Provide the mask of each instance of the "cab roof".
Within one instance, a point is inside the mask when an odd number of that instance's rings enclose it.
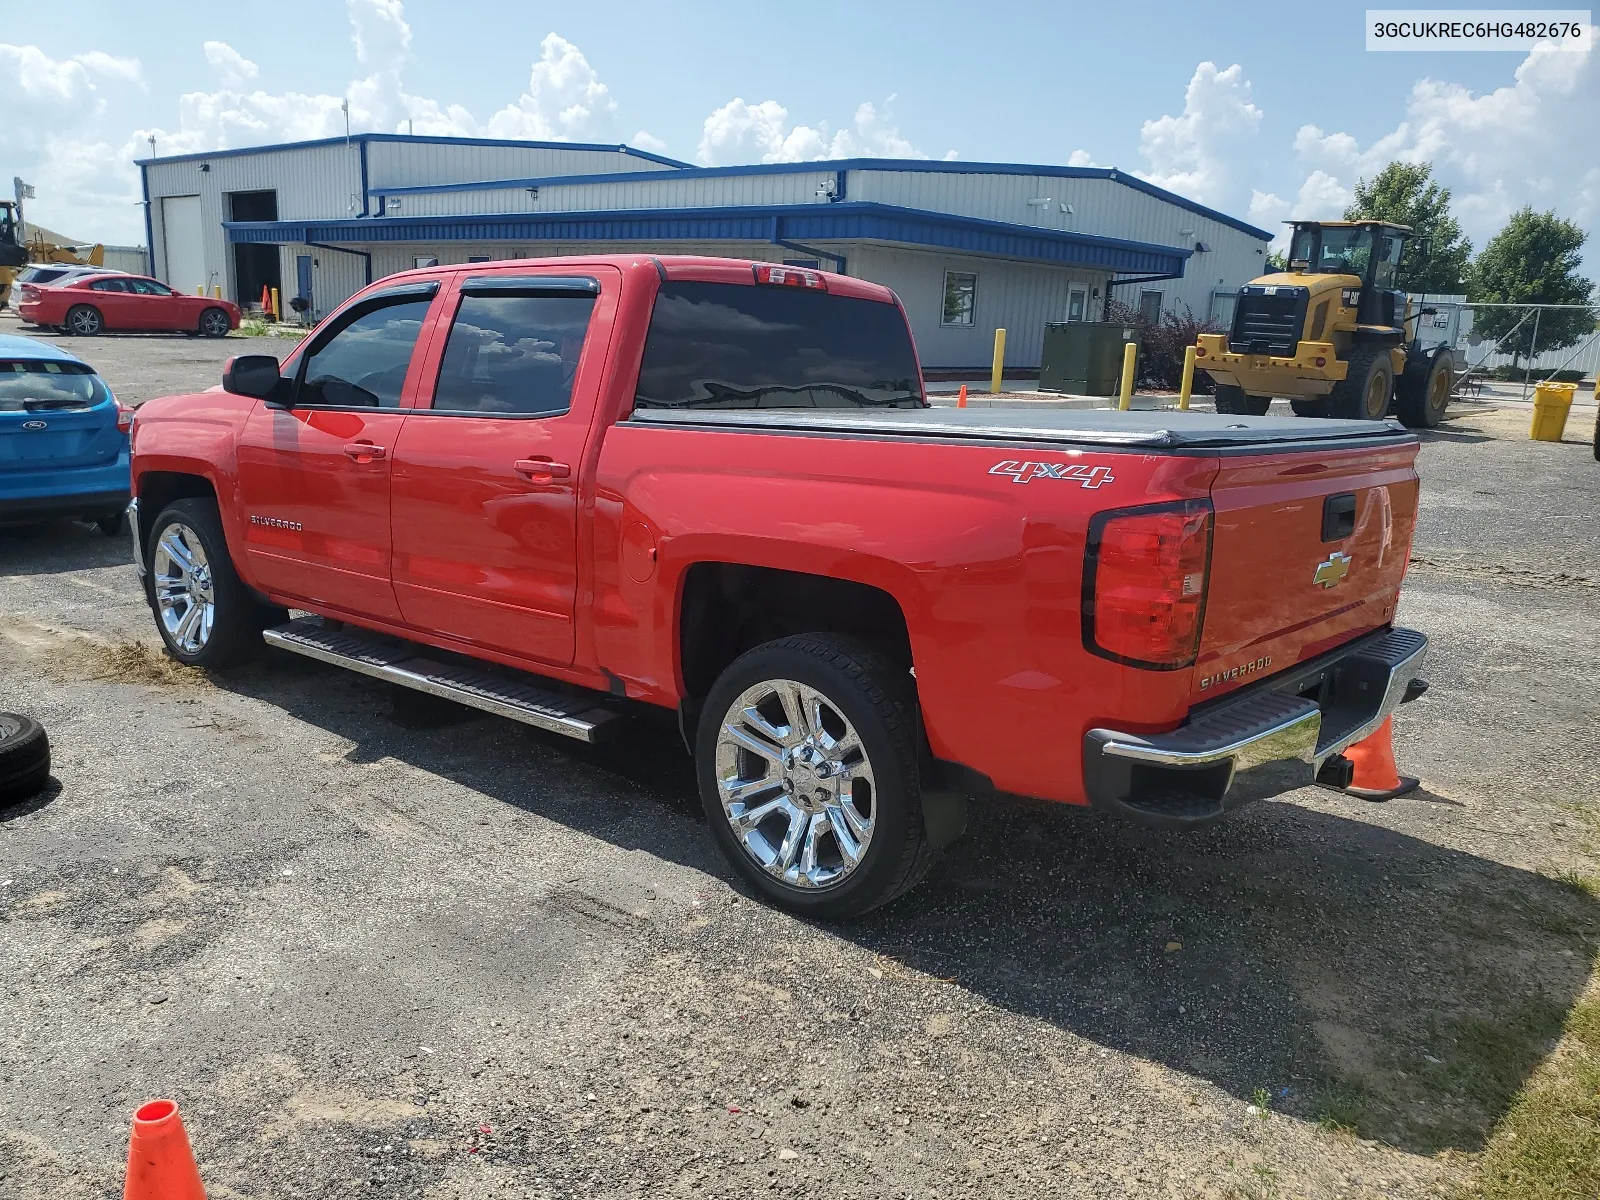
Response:
[[[1327,227],[1341,227],[1380,226],[1412,233],[1412,227],[1407,225],[1378,219],[1344,220],[1331,220],[1299,219],[1282,222],[1293,226],[1312,225]]]

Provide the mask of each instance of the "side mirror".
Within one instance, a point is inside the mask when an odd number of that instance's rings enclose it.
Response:
[[[222,383],[225,392],[263,399],[272,400],[283,382],[279,372],[279,361],[271,355],[241,355],[229,359],[224,368]]]

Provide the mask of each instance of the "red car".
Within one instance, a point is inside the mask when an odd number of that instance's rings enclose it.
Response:
[[[1238,805],[1320,780],[1344,787],[1353,764],[1340,753],[1421,692],[1425,636],[1393,625],[1418,506],[1417,437],[1394,422],[1283,419],[1198,413],[928,408],[907,320],[893,291],[863,280],[776,264],[639,254],[442,267],[388,277],[355,296],[286,357],[235,357],[219,391],[153,400],[139,409],[133,428],[135,555],[163,641],[180,662],[220,667],[268,644],[584,741],[620,735],[651,708],[673,713],[696,760],[709,827],[732,864],[770,900],[812,916],[853,916],[910,888],[965,823],[965,797],[1012,793],[1083,805],[1158,826],[1201,826]]]
[[[77,336],[94,336],[106,331],[174,331],[220,338],[239,325],[240,309],[229,301],[183,294],[156,280],[135,275],[119,274],[81,277],[53,285],[22,285],[17,313],[25,323],[56,328]]]

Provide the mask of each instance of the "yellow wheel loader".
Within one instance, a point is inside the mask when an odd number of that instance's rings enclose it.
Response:
[[[1454,381],[1454,359],[1448,346],[1422,346],[1414,322],[1431,309],[1413,313],[1406,293],[1395,286],[1410,227],[1380,221],[1326,222],[1294,221],[1286,271],[1263,276],[1240,288],[1230,332],[1198,335],[1195,364],[1209,372],[1216,384],[1216,409],[1222,413],[1264,415],[1273,397],[1288,398],[1296,415],[1379,420],[1392,413],[1410,427],[1434,427],[1442,420]]]
[[[38,264],[63,264],[102,267],[104,260],[104,247],[99,244],[91,246],[62,246],[47,242],[37,233],[32,241],[25,240],[20,211],[14,202],[0,200],[0,309],[7,307],[14,278],[27,266]],[[86,253],[86,257],[79,257],[80,251]]]

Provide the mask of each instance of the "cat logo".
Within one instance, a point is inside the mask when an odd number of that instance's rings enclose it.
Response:
[[[1328,559],[1322,562],[1316,567],[1313,579],[1314,585],[1327,589],[1331,589],[1343,581],[1348,574],[1352,560],[1351,556],[1335,551]]]

